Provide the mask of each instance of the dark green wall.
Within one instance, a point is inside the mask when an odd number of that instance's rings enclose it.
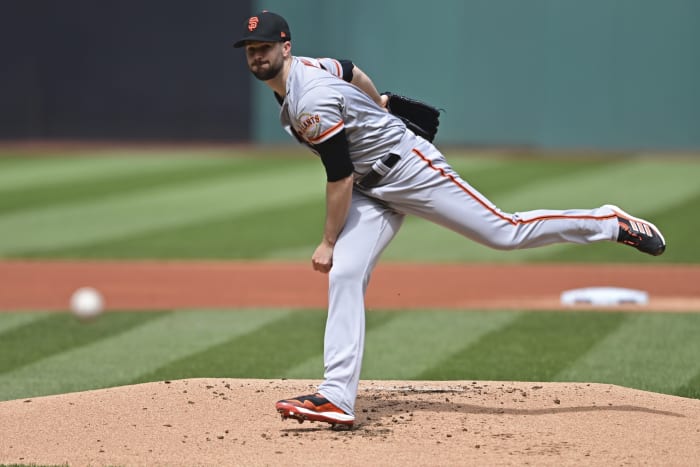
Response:
[[[550,148],[637,149],[700,149],[700,1],[690,0],[439,0],[431,2],[411,0],[357,0],[350,2],[315,0],[256,0],[253,4],[283,14],[290,21],[295,55],[348,57],[370,74],[379,88],[422,98],[444,109],[438,144],[521,145]],[[257,81],[254,85],[254,136],[261,142],[288,141],[277,120],[277,106],[268,89]]]
[[[237,63],[232,41],[240,19],[249,13],[251,0],[202,0],[195,2],[184,0],[130,0],[108,1],[80,0],[1,0],[0,16],[0,140],[40,139],[249,141],[250,135],[251,84],[246,67]]]

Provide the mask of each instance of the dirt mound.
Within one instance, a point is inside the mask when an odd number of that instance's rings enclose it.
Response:
[[[586,465],[626,464],[691,465],[700,457],[700,401],[601,384],[457,381],[437,382],[362,381],[357,406],[357,424],[353,430],[335,431],[324,424],[281,420],[272,407],[276,400],[313,391],[318,381],[280,380],[195,379],[137,385],[0,403],[0,463],[145,466],[212,465],[330,465],[442,465],[489,464]]]

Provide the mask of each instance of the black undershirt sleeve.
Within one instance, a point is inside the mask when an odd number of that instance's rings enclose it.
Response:
[[[337,134],[325,141],[313,147],[319,154],[326,171],[328,182],[334,182],[340,180],[349,176],[353,173],[354,167],[351,160],[344,128]]]
[[[354,65],[352,61],[348,60],[337,60],[340,62],[342,70],[342,79],[347,82],[351,82],[353,77],[353,71]]]

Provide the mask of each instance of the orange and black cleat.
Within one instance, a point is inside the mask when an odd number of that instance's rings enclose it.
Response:
[[[666,245],[665,240],[658,228],[651,223],[645,220],[633,217],[618,207],[613,205],[605,205],[614,211],[617,216],[619,228],[617,242],[632,246],[645,253],[655,256],[659,256],[665,251]]]
[[[347,414],[320,394],[316,394],[301,396],[289,399],[281,400],[276,403],[276,409],[281,415],[283,420],[290,418],[296,419],[300,423],[306,420],[311,421],[317,421],[329,423],[334,426],[337,425],[352,426],[354,422],[354,417]]]

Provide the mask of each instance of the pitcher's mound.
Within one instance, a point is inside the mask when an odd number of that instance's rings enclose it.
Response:
[[[681,398],[602,384],[461,381],[439,382],[362,381],[357,404],[357,425],[351,430],[335,431],[325,424],[281,420],[273,405],[279,399],[314,392],[318,381],[283,380],[193,379],[154,383],[5,402],[0,403],[0,463],[134,466],[253,465],[455,465],[482,464],[589,465],[623,464],[690,465],[700,460],[700,400]]]

